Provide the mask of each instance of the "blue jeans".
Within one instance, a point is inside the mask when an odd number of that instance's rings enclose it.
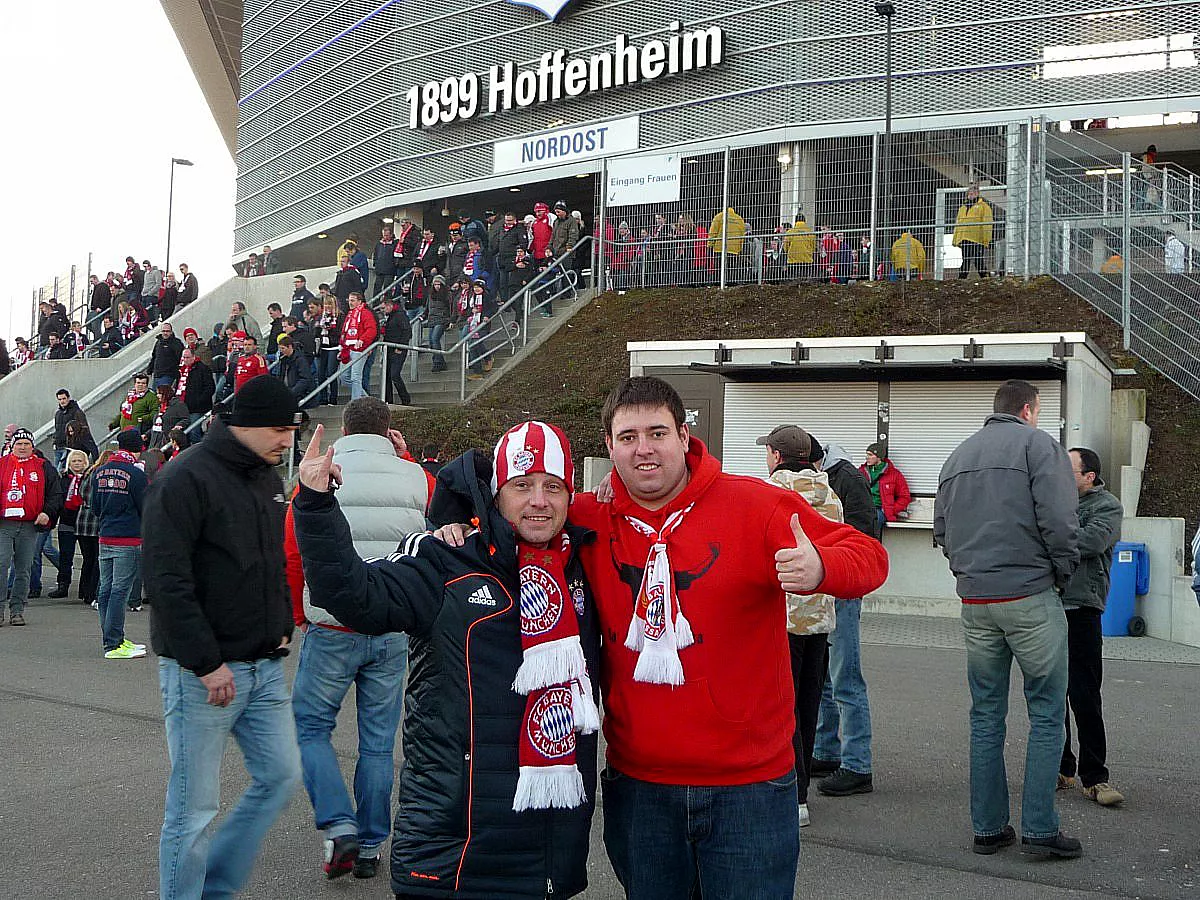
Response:
[[[318,383],[323,383],[338,370],[339,363],[337,358],[339,350],[335,349],[327,349],[320,350],[317,373]],[[338,397],[338,385],[339,379],[333,379],[323,391],[319,399],[322,404],[336,404]]]
[[[337,381],[347,385],[351,401],[366,395],[364,371],[366,351],[350,351],[350,363],[342,368]]]
[[[100,582],[97,596],[104,649],[108,651],[118,648],[125,639],[124,626],[128,598],[135,582],[140,583],[141,546],[117,546],[101,544],[99,551]]]
[[[366,351],[367,357],[362,369],[362,389],[364,395],[370,395],[370,379],[376,354],[375,347]]]
[[[968,680],[972,697],[970,716],[970,798],[973,829],[978,836],[998,835],[1009,821],[1009,799],[1004,754],[1011,668],[1014,657],[1022,672],[1030,729],[1027,745],[1022,807],[1022,837],[1051,837],[1059,833],[1059,817],[1055,807],[1055,791],[1065,737],[1066,694],[1068,679],[1068,624],[1059,594],[1053,588],[1023,599],[989,604],[963,604],[961,613],[965,635]]]
[[[51,539],[52,530],[35,531],[34,544],[34,552],[27,568],[29,578],[26,590],[26,598],[29,591],[42,592],[42,559],[44,555],[57,569],[59,565],[59,554]],[[15,566],[11,568],[7,567],[8,573],[7,587],[11,595],[15,583],[16,571]]]
[[[265,834],[288,803],[300,779],[300,763],[282,662],[276,659],[226,663],[235,678],[235,698],[227,708],[207,704],[207,690],[198,677],[171,658],[159,658],[159,677],[171,765],[159,851],[161,900],[193,900],[233,897],[247,880]],[[235,737],[252,782],[214,835],[209,828],[219,810],[221,759],[229,735]]]
[[[868,694],[861,666],[860,635],[861,599],[836,599],[836,628],[829,636],[829,668],[822,694],[821,706],[813,758],[831,762],[840,762],[843,769],[860,774],[867,774],[872,772],[871,743],[872,732]]]
[[[364,857],[378,856],[378,849],[391,833],[391,799],[394,771],[393,751],[402,708],[401,697],[407,660],[407,636],[399,632],[375,636],[338,631],[313,625],[305,633],[293,687],[292,702],[305,786],[314,808],[316,826],[330,839],[351,833],[358,836]],[[355,770],[353,804],[343,780],[331,740],[339,711],[350,686],[355,685],[358,734],[358,759]]]
[[[779,779],[743,785],[706,787],[657,784],[636,779],[608,767],[601,773],[604,813],[604,840],[607,853],[628,900],[693,900],[704,896],[712,900],[792,900],[800,846],[794,769]]]
[[[30,575],[39,535],[33,522],[2,521],[0,525],[0,571],[9,573],[9,601],[11,615],[23,614],[30,587]],[[3,611],[3,607],[0,603],[0,615]]]

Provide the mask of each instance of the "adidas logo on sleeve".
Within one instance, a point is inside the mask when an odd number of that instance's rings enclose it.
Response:
[[[495,607],[496,601],[487,585],[483,585],[468,596],[467,602],[474,604]]]

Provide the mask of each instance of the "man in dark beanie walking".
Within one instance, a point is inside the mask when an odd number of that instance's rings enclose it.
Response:
[[[301,415],[294,397],[278,379],[268,375],[251,379],[234,396],[231,409],[214,422],[204,440],[162,470],[148,494],[144,523],[145,586],[152,605],[151,640],[157,656],[171,768],[160,842],[160,898],[166,899],[234,895],[247,880],[263,837],[291,798],[301,773],[290,702],[282,664],[292,636],[292,612],[286,587],[283,527],[286,508],[281,479],[274,468],[292,446]],[[208,827],[219,811],[221,753],[230,734],[238,742],[251,778],[250,786],[219,828],[210,834]]]

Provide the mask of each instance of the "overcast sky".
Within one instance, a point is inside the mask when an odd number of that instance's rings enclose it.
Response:
[[[86,279],[88,252],[93,253],[93,270],[123,269],[125,255],[165,263],[170,157],[193,160],[193,168],[176,167],[171,263],[187,262],[205,290],[230,277],[235,167],[158,0],[46,0],[5,5],[6,41],[0,60],[0,82],[5,86],[3,150],[6,206],[0,229],[0,335],[8,339],[29,334],[33,290],[78,265],[80,284]]]

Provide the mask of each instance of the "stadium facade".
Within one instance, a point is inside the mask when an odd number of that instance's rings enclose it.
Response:
[[[669,212],[694,205],[697,219],[730,204],[769,224],[794,206],[826,204],[827,215],[870,207],[889,82],[894,131],[915,141],[937,130],[974,129],[1003,141],[1005,123],[1038,116],[1054,121],[1174,114],[1200,109],[1200,74],[1196,47],[1200,2],[1088,0],[896,0],[888,68],[886,19],[867,0],[523,0],[449,0],[432,6],[404,0],[162,0],[226,135],[236,121],[237,191],[234,251],[240,255],[265,243],[301,258],[329,247],[317,238],[403,212],[424,220],[462,208],[532,206],[531,185],[549,181],[537,199],[566,197],[590,217],[604,204],[611,160],[645,153],[651,177],[675,154],[685,162]],[[804,176],[804,163],[818,160],[815,148],[834,149],[844,161],[831,181],[827,164]],[[948,178],[929,153],[929,172]]]

